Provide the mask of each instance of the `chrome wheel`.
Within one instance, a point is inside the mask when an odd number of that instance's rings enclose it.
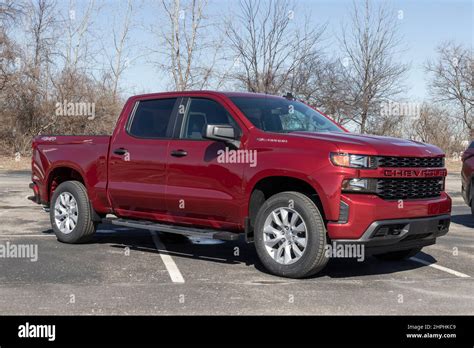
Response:
[[[54,216],[56,225],[61,232],[65,234],[69,234],[73,231],[77,224],[78,218],[78,212],[77,203],[73,195],[68,192],[63,192],[57,197],[54,208],[55,210]]]
[[[278,208],[272,211],[266,219],[264,224],[263,239],[266,251],[277,262],[286,265],[291,264],[299,260],[305,251],[307,242],[307,230],[306,225],[303,219],[294,209],[286,208]]]

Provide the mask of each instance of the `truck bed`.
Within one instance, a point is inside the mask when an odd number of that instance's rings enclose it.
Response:
[[[40,202],[45,205],[49,204],[49,194],[51,185],[58,185],[55,181],[55,176],[60,167],[68,167],[77,172],[78,176],[82,179],[90,194],[89,198],[98,212],[105,212],[109,211],[108,199],[106,194],[107,178],[107,160],[111,136],[102,135],[91,135],[77,136],[55,135],[40,135],[34,138],[32,145],[33,151],[32,162],[32,180],[38,187],[38,193],[40,198]]]

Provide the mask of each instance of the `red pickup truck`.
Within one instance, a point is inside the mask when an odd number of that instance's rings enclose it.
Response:
[[[313,275],[324,268],[329,258],[328,245],[364,246],[365,254],[391,260],[409,257],[449,231],[451,200],[444,190],[445,172],[443,151],[432,145],[394,138],[350,133],[318,111],[293,98],[259,94],[200,91],[150,94],[131,97],[125,104],[112,136],[38,136],[33,140],[32,177],[33,200],[49,208],[51,223],[58,240],[68,243],[85,242],[92,237],[98,223],[106,221],[117,225],[234,241],[244,234],[246,242],[253,242],[261,262],[273,274],[286,277],[299,278]]]

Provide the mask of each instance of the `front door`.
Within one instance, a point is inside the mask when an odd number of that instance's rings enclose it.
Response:
[[[221,142],[203,139],[202,133],[207,124],[230,124],[240,134],[241,128],[227,110],[218,101],[204,98],[188,98],[184,114],[179,117],[178,128],[175,132],[175,139],[170,140],[168,158],[166,197],[168,211],[176,222],[185,223],[201,224],[211,227],[231,227],[240,223],[240,211],[243,199],[242,179],[245,163],[228,163],[224,155],[225,151],[236,150]]]

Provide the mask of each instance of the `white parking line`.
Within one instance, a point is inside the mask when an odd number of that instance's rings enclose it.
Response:
[[[443,271],[461,278],[469,278],[470,276],[466,274],[456,271],[446,267],[437,265],[421,259],[415,257],[411,257],[410,260],[420,263],[424,265],[429,266],[436,269]]]
[[[159,238],[157,232],[150,230],[152,237],[154,243],[169,274],[171,279],[174,283],[183,283],[185,282],[183,277],[176,264],[170,255],[166,254],[160,252],[160,250],[166,251],[167,250]]]
[[[20,238],[39,237],[57,237],[53,234],[49,235],[49,234],[40,235],[32,234],[18,234],[14,235],[10,234],[0,234],[0,238]]]

